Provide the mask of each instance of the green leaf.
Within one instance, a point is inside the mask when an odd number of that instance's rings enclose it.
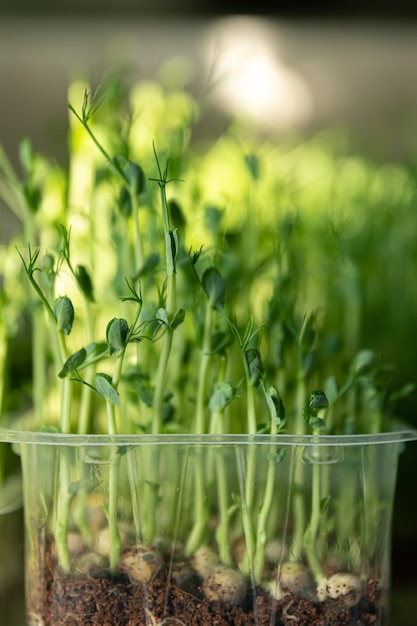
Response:
[[[84,265],[77,265],[75,272],[75,277],[80,288],[82,292],[89,301],[94,302],[94,295],[93,284],[90,276],[87,270]]]
[[[356,377],[361,376],[365,374],[371,370],[375,364],[376,360],[375,352],[369,349],[365,349],[360,351],[355,357],[353,362],[352,367],[353,372]]]
[[[252,384],[257,385],[260,381],[263,375],[263,366],[259,351],[254,348],[245,351],[245,358],[246,358],[250,374]]]
[[[164,395],[162,410],[162,420],[165,425],[171,422],[173,422],[175,414],[175,409],[173,404],[171,400],[173,396],[172,392],[166,391]]]
[[[412,394],[416,391],[416,384],[411,382],[406,384],[399,389],[395,391],[390,394],[388,399],[389,403],[392,403],[403,399],[408,396]]]
[[[213,308],[219,311],[223,310],[225,297],[225,284],[218,270],[214,267],[209,267],[204,271],[202,278],[202,285],[209,298],[210,303]]]
[[[155,252],[149,255],[145,260],[145,261],[139,270],[136,276],[138,278],[151,274],[155,268],[159,265],[161,261],[161,257],[159,253]]]
[[[219,331],[215,331],[211,337],[211,346],[210,348],[211,354],[225,354],[226,350],[233,342],[233,335],[229,332]]]
[[[125,319],[121,318],[113,318],[108,324],[106,330],[106,337],[111,356],[118,357],[122,353],[126,346],[126,342],[129,334],[129,327]]]
[[[53,254],[51,253],[46,253],[42,258],[42,271],[45,273],[50,274],[54,273],[55,259]]]
[[[161,324],[166,327],[170,326],[169,325],[169,321],[168,314],[165,308],[163,307],[159,307],[156,313],[156,320]]]
[[[89,365],[89,359],[98,355],[103,357],[108,355],[107,343],[103,342],[95,343],[97,342],[91,342],[91,343],[75,352],[67,359],[58,375],[63,378],[69,374],[71,374],[76,370],[82,369],[84,367]]]
[[[205,210],[204,221],[208,231],[217,234],[219,231],[223,215],[223,211],[216,206],[210,205]]]
[[[85,361],[87,356],[87,352],[85,348],[81,348],[81,349],[71,355],[65,362],[63,366],[58,375],[61,378],[65,378],[67,375],[72,373],[80,367]]]
[[[309,401],[309,408],[316,412],[329,406],[329,403],[325,393],[321,390],[316,390],[311,393]]]
[[[124,172],[126,166],[128,162],[125,156],[121,155],[114,155],[114,156],[110,158],[110,166],[114,173],[116,170],[120,176],[127,182]]]
[[[332,375],[327,379],[326,380],[324,384],[325,392],[326,395],[329,401],[329,404],[333,404],[336,400],[338,396],[338,390],[336,378]]]
[[[31,141],[29,137],[24,137],[21,141],[19,145],[19,159],[26,173],[29,174],[33,171],[33,168],[35,155]]]
[[[98,394],[113,405],[119,405],[120,403],[119,395],[116,389],[113,387],[110,376],[104,373],[96,373],[94,380],[94,386]]]
[[[126,186],[122,186],[119,195],[118,204],[121,214],[125,217],[130,217],[132,213],[132,203],[130,194],[129,190]]]
[[[259,159],[256,155],[252,153],[252,154],[245,155],[245,163],[250,173],[254,180],[256,180],[259,178],[260,170],[259,163]]]
[[[85,120],[88,118],[88,112],[89,96],[90,96],[89,92],[86,87],[84,91],[83,97],[82,108],[82,119]]]
[[[152,407],[154,398],[154,390],[152,386],[148,383],[143,383],[140,387],[139,394],[140,398],[144,403],[147,407]]]
[[[169,277],[176,273],[176,267],[175,263],[178,250],[178,236],[176,230],[169,230],[166,235],[166,240],[165,238],[166,246],[167,274]]]
[[[185,218],[180,206],[177,201],[171,199],[168,203],[169,213],[171,217],[172,223],[178,228],[184,228],[186,224]]]
[[[87,355],[88,359],[96,355],[102,354],[102,356],[106,356],[107,354],[107,343],[103,341],[104,342],[92,342],[86,345],[85,348]]]
[[[54,304],[53,311],[56,321],[58,329],[66,335],[68,335],[71,333],[72,327],[74,320],[74,309],[71,300],[67,296],[63,296],[56,299]]]
[[[316,333],[315,325],[316,323],[316,313],[313,312],[304,316],[302,321],[302,325],[299,338],[299,343],[303,350],[304,354],[310,351],[313,345],[315,339]]]
[[[124,172],[125,176],[128,181],[131,188],[135,194],[140,194],[144,192],[146,188],[146,179],[143,171],[141,167],[137,164],[131,161],[129,161],[125,167]]]
[[[280,396],[276,388],[272,385],[266,389],[265,388],[265,393],[268,406],[273,420],[275,425],[281,428],[284,426],[286,419],[286,414],[284,405]]]
[[[314,410],[310,409],[305,409],[303,413],[304,419],[311,428],[315,430],[320,430],[324,429],[325,425],[324,419],[318,416]]]
[[[130,281],[126,278],[126,283],[131,294],[131,296],[121,297],[121,301],[131,301],[137,303],[141,308],[142,304],[141,286],[140,282],[136,288],[134,279],[130,279]]]
[[[170,325],[171,329],[174,330],[183,323],[183,322],[185,318],[185,310],[183,309],[179,309],[175,314],[172,319]]]
[[[199,250],[195,251],[194,252],[191,248],[189,251],[189,256],[192,266],[195,266],[197,263],[201,255],[203,250],[203,246],[201,246]]]
[[[56,276],[55,265],[55,258],[51,253],[47,253],[42,257],[41,270],[43,278],[44,284],[50,292],[53,292],[53,287],[55,280]]]
[[[320,513],[323,514],[326,510],[327,509],[331,499],[331,496],[327,496],[321,499],[320,504]]]
[[[22,185],[22,191],[27,204],[30,210],[34,213],[38,211],[42,197],[42,193],[40,187],[36,183],[31,180],[26,180]]]
[[[226,382],[221,382],[216,384],[214,391],[211,396],[209,400],[209,407],[212,412],[218,412],[224,410],[228,404],[232,401],[236,394],[235,390],[233,386]]]

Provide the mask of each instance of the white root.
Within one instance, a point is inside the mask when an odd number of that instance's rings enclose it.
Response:
[[[289,609],[290,609],[294,602],[293,598],[283,609],[282,613],[286,622],[289,621],[293,621],[298,622],[300,618],[296,616],[288,613]]]

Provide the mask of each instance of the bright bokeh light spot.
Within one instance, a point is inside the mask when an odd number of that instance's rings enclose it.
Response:
[[[230,113],[240,117],[245,116],[265,126],[279,128],[304,124],[310,120],[313,106],[311,94],[303,77],[294,69],[285,64],[280,58],[266,24],[261,20],[235,18],[221,21],[210,36],[207,47],[207,57],[214,65],[214,80],[217,84],[216,91],[219,106]]]

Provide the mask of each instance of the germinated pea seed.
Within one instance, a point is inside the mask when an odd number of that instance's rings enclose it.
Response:
[[[309,584],[309,576],[306,567],[300,563],[286,562],[281,565],[278,574],[278,580],[283,589],[287,589],[294,593],[298,593],[305,589]]]
[[[193,567],[197,574],[198,574],[203,578],[205,578],[213,572],[220,564],[220,560],[218,556],[212,549],[207,546],[201,546],[193,555],[191,561]]]
[[[239,571],[223,566],[218,566],[204,581],[203,586],[205,595],[209,600],[235,603],[239,603],[244,598],[246,591],[246,585],[242,575]]]
[[[327,589],[329,597],[333,599],[344,598],[344,605],[347,607],[355,606],[361,598],[362,586],[360,579],[355,575],[348,573],[336,573],[329,578],[327,582]]]
[[[123,555],[118,568],[125,573],[126,573],[132,582],[139,583],[149,582],[154,576],[161,566],[162,562],[161,556],[156,552],[151,550],[139,550],[129,552]]]

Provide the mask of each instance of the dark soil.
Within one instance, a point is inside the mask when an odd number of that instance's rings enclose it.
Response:
[[[32,598],[28,600],[28,626],[254,626],[382,626],[378,601],[378,583],[372,580],[364,587],[361,602],[353,608],[345,608],[340,600],[328,600],[319,603],[312,600],[289,594],[282,601],[275,601],[264,589],[258,588],[253,595],[250,591],[244,601],[236,604],[207,600],[201,590],[201,579],[192,576],[183,581],[167,584],[167,568],[161,567],[152,580],[146,584],[134,584],[123,574],[112,576],[105,572],[96,572],[90,575],[82,574],[72,575],[64,573],[57,568],[52,558],[44,560],[44,572],[40,574],[39,585]]]

